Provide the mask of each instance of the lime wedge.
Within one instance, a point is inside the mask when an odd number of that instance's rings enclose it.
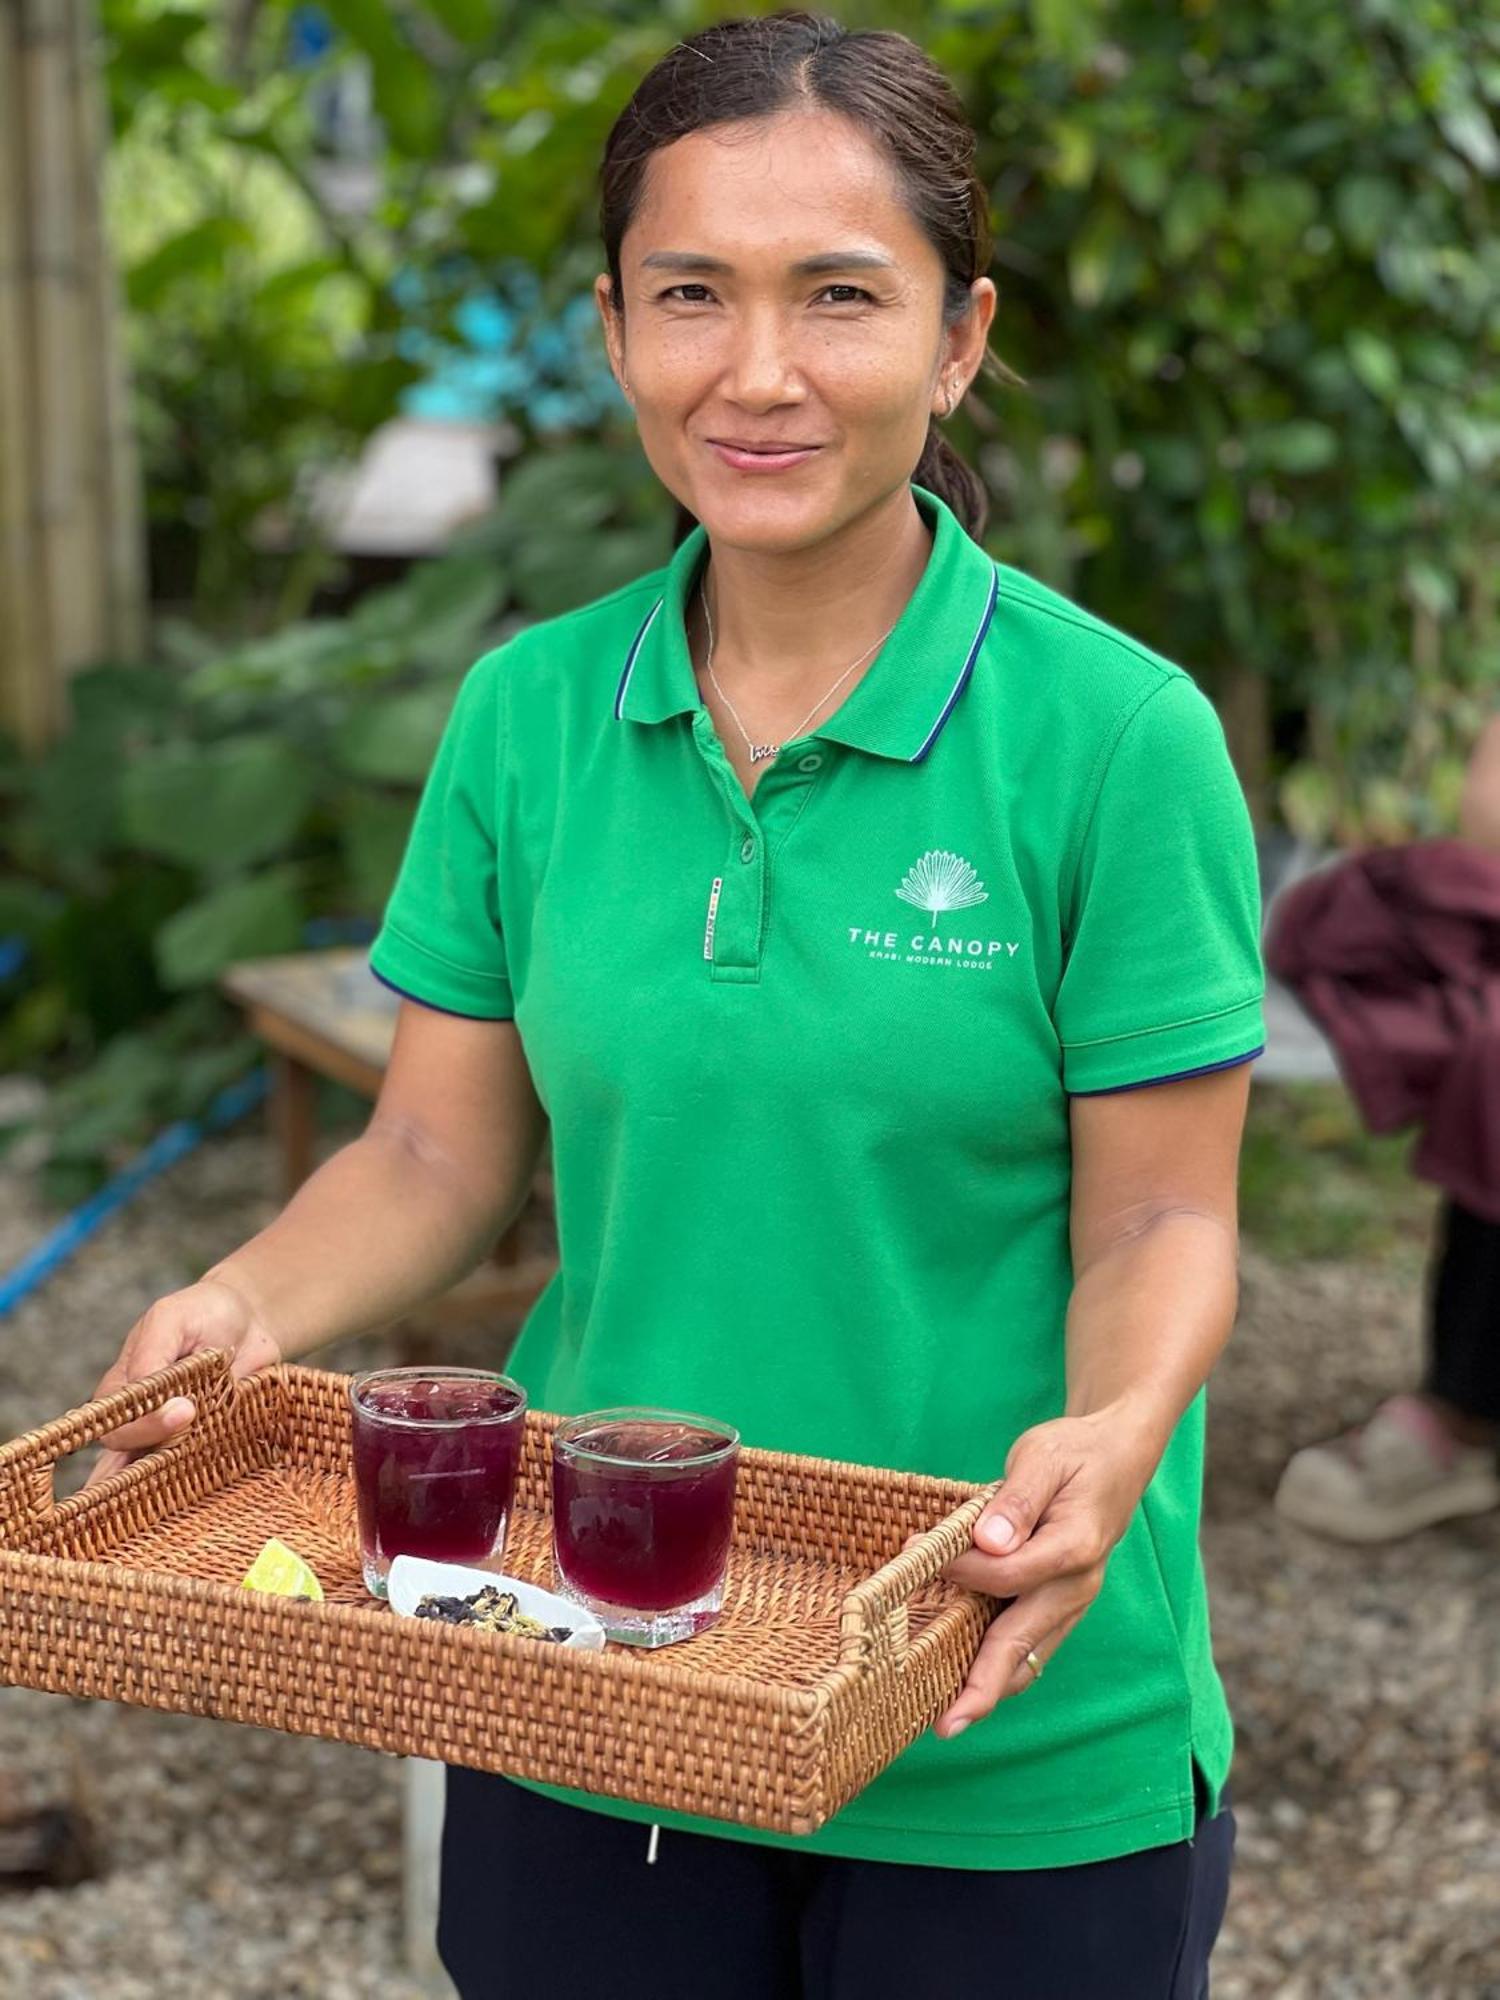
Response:
[[[266,1542],[242,1582],[242,1587],[267,1593],[291,1597],[306,1597],[322,1602],[324,1594],[316,1574],[308,1563],[276,1537]]]

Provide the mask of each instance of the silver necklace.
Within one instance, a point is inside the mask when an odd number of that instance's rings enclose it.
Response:
[[[705,589],[700,583],[700,593],[707,629],[707,652],[705,672],[736,725],[748,749],[752,766],[779,754],[782,743],[757,744],[751,737],[735,708],[713,672],[714,630]],[[783,741],[796,739],[811,720],[858,667],[881,646],[895,628],[894,624],[847,667],[835,682]]]

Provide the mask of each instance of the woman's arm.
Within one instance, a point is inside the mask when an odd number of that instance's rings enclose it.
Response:
[[[524,1204],[541,1147],[545,1122],[513,1021],[462,1019],[408,1000],[401,1005],[393,1048],[366,1132],[319,1167],[271,1224],[204,1274],[241,1293],[288,1358],[340,1336],[396,1319],[472,1270]]]
[[[197,1283],[157,1300],[133,1326],[95,1393],[102,1396],[206,1347],[228,1349],[236,1375],[295,1357],[331,1339],[393,1320],[471,1270],[524,1204],[546,1126],[516,1029],[510,1020],[466,1020],[411,1002],[403,1004],[380,1095],[364,1134],[327,1159],[265,1228],[212,1267]],[[178,1398],[111,1436],[90,1483],[106,1478],[137,1452],[156,1447],[192,1420],[190,1399]]]
[[[1249,1063],[1214,1075],[1072,1100],[1073,1190],[1070,1221],[1075,1279],[1066,1326],[1067,1403],[1064,1416],[1024,1433],[1009,1453],[1003,1488],[975,1529],[976,1549],[949,1568],[948,1576],[966,1586],[1014,1601],[992,1622],[965,1687],[936,1726],[950,1737],[1032,1680],[1028,1652],[1045,1664],[1098,1595],[1108,1556],[1123,1534],[1180,1418],[1202,1386],[1229,1336],[1237,1304],[1237,1166],[1249,1090]]]

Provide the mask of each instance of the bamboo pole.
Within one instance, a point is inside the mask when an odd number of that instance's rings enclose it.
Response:
[[[144,574],[135,456],[128,430],[114,300],[115,280],[100,224],[103,119],[90,0],[0,0],[0,721],[29,749],[38,749],[65,725],[67,675],[90,662],[139,650]]]
[[[0,9],[0,698],[4,698],[0,719],[25,742],[36,742],[46,729],[43,664],[48,648],[43,597],[32,589],[34,565],[31,469],[36,447],[26,386],[31,344],[27,297],[27,254],[25,157],[27,126],[22,114],[19,7],[10,5]]]
[[[103,226],[105,166],[109,137],[94,0],[72,8],[74,70],[78,79],[86,156],[93,164],[84,206],[84,230],[92,282],[89,301],[101,403],[95,443],[99,489],[107,504],[107,524],[104,538],[105,626],[109,649],[118,657],[139,657],[144,650],[147,630],[147,572],[143,488],[132,417],[119,277]]]

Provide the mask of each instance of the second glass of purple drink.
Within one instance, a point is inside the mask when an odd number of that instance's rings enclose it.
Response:
[[[364,1582],[373,1595],[384,1598],[390,1562],[402,1553],[470,1565],[497,1561],[503,1551],[523,1443],[527,1392],[511,1378],[480,1369],[403,1367],[368,1371],[351,1381],[354,1464]]]
[[[560,1590],[593,1612],[612,1639],[654,1648],[693,1636],[715,1622],[722,1605],[732,1533],[739,1440],[736,1430],[713,1420],[659,1409],[630,1407],[600,1411],[568,1420],[554,1433],[552,1451],[554,1558]]]

